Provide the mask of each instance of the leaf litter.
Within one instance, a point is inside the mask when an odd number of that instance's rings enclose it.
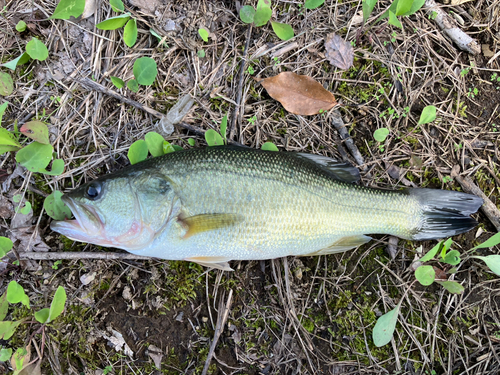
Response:
[[[283,72],[276,76],[272,77],[266,78],[260,82],[270,96],[281,103],[286,110],[292,113],[302,115],[313,115],[327,111],[334,107],[337,103],[333,94],[324,88],[319,82],[308,76],[301,75],[291,72]]]
[[[334,33],[328,35],[325,41],[325,47],[326,51],[325,55],[327,59],[332,65],[344,70],[348,69],[353,65],[354,57],[354,53],[353,46],[348,42],[338,35]]]
[[[107,373],[146,373],[145,367],[161,362],[163,371],[175,373],[198,372],[212,337],[218,299],[227,288],[238,288],[238,299],[229,315],[227,331],[223,331],[212,366],[218,374],[235,372],[221,362],[247,373],[360,373],[375,374],[434,370],[442,373],[497,374],[492,346],[478,344],[489,338],[495,344],[499,284],[486,269],[482,259],[470,258],[453,278],[463,283],[467,291],[463,297],[441,295],[440,289],[413,289],[402,302],[399,325],[390,350],[373,350],[370,332],[383,307],[384,293],[403,293],[412,280],[405,266],[414,255],[414,246],[399,240],[395,260],[389,262],[375,248],[363,247],[353,252],[314,259],[302,258],[305,266],[299,279],[293,271],[299,267],[294,259],[260,262],[241,262],[235,274],[209,273],[173,262],[132,262],[139,277],[120,276],[129,263],[92,261],[63,262],[55,272],[50,261],[34,261],[31,270],[18,273],[21,282],[31,286],[40,306],[44,295],[52,295],[59,284],[78,291],[68,297],[72,309],[63,315],[74,322],[61,321],[57,334],[69,343],[70,351],[53,340],[54,329],[48,335],[43,367],[56,373],[94,371],[101,375],[117,353],[95,329],[106,332],[108,325],[123,336],[138,360],[121,357]],[[230,120],[234,107],[216,95],[212,98],[207,94],[215,90],[233,101],[238,91],[238,68],[248,28],[239,21],[234,3],[179,2],[160,11],[131,8],[141,31],[133,50],[125,46],[119,32],[94,32],[95,19],[35,23],[32,28],[50,50],[45,66],[33,61],[11,73],[16,87],[8,101],[26,101],[8,108],[1,126],[12,131],[14,119],[48,113],[57,138],[53,150],[68,163],[64,178],[31,174],[16,165],[13,155],[1,155],[1,170],[21,174],[8,179],[9,189],[3,192],[4,197],[23,186],[66,190],[127,164],[126,154],[129,145],[157,127],[151,117],[107,96],[86,90],[71,81],[72,72],[93,78],[105,85],[110,74],[129,79],[134,60],[149,55],[158,63],[159,75],[154,87],[142,88],[136,95],[125,88],[120,92],[165,114],[184,94],[191,93],[199,105],[182,121],[202,131],[218,125],[227,113]],[[351,40],[362,25],[348,26],[361,6],[350,7],[327,2],[313,12],[301,13],[297,3],[289,3],[289,14],[280,14],[280,2],[272,2],[272,20],[290,24],[296,32],[297,49],[246,63],[258,74],[274,75],[287,70],[311,77],[349,104],[339,110],[349,137],[360,149],[372,174],[363,174],[363,184],[389,188],[402,186],[403,178],[419,186],[441,187],[441,179],[455,165],[461,165],[457,175],[481,175],[481,185],[492,199],[498,201],[494,178],[484,166],[497,164],[498,134],[491,124],[498,124],[497,113],[490,103],[499,103],[498,91],[490,81],[497,62],[477,61],[481,71],[460,77],[461,70],[469,66],[467,55],[457,53],[422,10],[409,19],[399,18],[406,30],[391,43],[393,29],[389,24],[360,35],[360,56],[348,76],[324,66],[322,53],[307,53],[335,29],[344,40]],[[241,111],[228,138],[257,149],[270,140],[281,149],[315,153],[341,158],[344,143],[329,124],[329,115],[305,118],[283,110],[277,102],[264,99],[247,74],[243,75]],[[22,1],[9,3],[0,21],[0,27],[10,32],[0,36],[4,61],[14,60],[31,36],[29,28],[22,37],[15,31],[13,18],[32,13],[31,7]],[[79,248],[67,239],[59,239],[47,229],[47,215],[41,215],[37,195],[29,195],[34,207],[24,237],[30,239],[35,231],[52,250],[71,251]],[[496,47],[487,33],[498,28],[487,16],[488,1],[472,10],[470,2],[461,4],[466,12],[475,12],[474,21],[490,25],[478,31],[466,17],[465,23],[483,43]],[[281,42],[269,33],[272,23],[250,34],[248,57],[262,47],[263,52]],[[206,25],[218,40],[205,48],[207,59],[196,59],[196,37],[199,26]],[[167,141],[186,148],[188,139],[204,146],[204,139],[175,125]],[[456,239],[465,250],[484,240],[493,230],[481,215],[484,232],[477,240],[472,234]],[[416,126],[421,112],[428,105],[437,105],[440,121]],[[382,127],[392,130],[383,152],[373,140],[373,132]],[[18,251],[29,244],[11,236],[10,219],[0,222],[0,234],[12,238]],[[182,294],[192,276],[197,282],[188,301],[170,302]],[[498,264],[495,245],[475,254]],[[113,14],[106,3],[96,9],[96,19],[101,20]],[[390,85],[397,73],[407,95],[398,95]],[[469,87],[478,87],[480,108],[467,95]],[[396,117],[383,112],[392,106],[399,114],[408,105],[408,117]],[[145,350],[153,344],[165,354],[155,359]],[[165,40],[166,48],[147,32],[150,25]],[[373,86],[363,82],[377,82],[383,85],[388,101]],[[81,285],[80,275],[98,275],[87,285]],[[299,35],[304,18],[314,27]],[[397,173],[386,173],[385,161],[398,168]],[[129,302],[121,297],[126,287],[134,297]],[[410,29],[416,20],[427,32]],[[155,25],[176,24],[168,32]],[[387,9],[391,2],[383,1],[375,8]],[[29,77],[44,75],[40,85]],[[40,5],[50,15],[55,6]],[[89,245],[85,252],[103,251]],[[460,189],[454,180],[446,188]],[[84,311],[82,323],[74,311]],[[62,103],[48,99],[66,96]],[[434,245],[423,243],[424,252]],[[380,235],[379,246],[388,241]],[[449,98],[459,98],[447,107]],[[175,321],[182,311],[185,319]],[[345,65],[343,55],[336,57]]]

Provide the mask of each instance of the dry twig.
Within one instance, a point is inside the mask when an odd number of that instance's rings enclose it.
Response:
[[[425,5],[429,13],[435,12],[435,17],[434,19],[443,32],[453,40],[459,48],[472,54],[478,54],[481,52],[481,48],[477,41],[469,36],[459,28],[456,21],[454,20],[438,6],[434,0],[426,0]]]
[[[219,307],[217,323],[215,330],[214,337],[212,341],[202,373],[202,375],[206,375],[208,371],[212,357],[213,357],[217,343],[226,323],[232,302],[232,298],[233,290],[231,289],[228,296],[225,306],[224,307],[223,299],[220,300]]]
[[[498,232],[500,232],[500,211],[473,181],[470,177],[456,176],[456,181],[463,187],[464,191],[478,196],[482,198],[484,202],[481,208],[483,212],[488,218],[493,225],[494,225]]]

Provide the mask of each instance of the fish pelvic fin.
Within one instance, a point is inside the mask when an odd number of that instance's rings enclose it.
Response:
[[[354,248],[362,245],[370,241],[372,238],[368,236],[364,235],[356,235],[352,236],[344,237],[332,244],[331,246],[309,254],[305,254],[302,256],[311,256],[324,255],[343,252]]]
[[[243,221],[243,217],[237,214],[215,213],[213,214],[204,214],[187,217],[183,217],[179,216],[178,220],[187,227],[187,231],[183,237],[184,240],[196,234],[209,231],[231,226],[235,225]]]
[[[483,203],[482,198],[462,192],[415,188],[408,190],[409,194],[416,197],[419,201],[422,212],[422,219],[411,239],[420,241],[445,238],[466,232],[478,225],[476,220],[469,216],[477,211]]]
[[[228,262],[230,259],[226,257],[220,257],[212,256],[214,257],[206,256],[199,256],[197,257],[192,257],[186,258],[183,260],[196,263],[201,265],[205,267],[219,269],[225,271],[233,271]]]

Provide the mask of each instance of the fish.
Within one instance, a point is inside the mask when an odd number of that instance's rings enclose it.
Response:
[[[88,182],[62,196],[62,200],[72,210],[75,220],[52,221],[51,229],[73,240],[122,249],[134,254],[170,260],[184,260],[223,270],[231,270],[229,260],[260,260],[291,256],[324,255],[346,251],[371,241],[370,234],[387,234],[410,240],[420,241],[445,238],[469,231],[479,223],[469,215],[476,212],[484,201],[479,197],[461,192],[421,188],[390,190],[361,186],[359,170],[350,164],[324,156],[305,153],[267,151],[233,146],[218,146],[178,151],[146,160]]]

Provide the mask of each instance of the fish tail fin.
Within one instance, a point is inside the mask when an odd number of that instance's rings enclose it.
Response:
[[[474,219],[469,216],[478,210],[483,203],[482,199],[474,195],[453,191],[449,191],[430,189],[421,189],[418,188],[409,190],[409,194],[417,198],[423,211],[421,224],[412,238],[418,241],[444,238],[466,232],[475,227],[479,223]]]

